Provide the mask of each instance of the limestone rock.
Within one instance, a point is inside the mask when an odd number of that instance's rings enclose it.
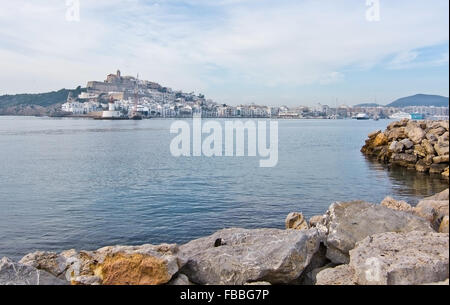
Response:
[[[406,148],[404,149],[409,149],[413,147],[414,145],[414,143],[410,140],[408,139],[404,139],[399,142]]]
[[[442,233],[449,233],[449,216],[444,216],[444,217],[441,222],[439,229],[439,232]]]
[[[70,252],[65,252],[61,255],[57,253],[53,252],[44,252],[38,251],[33,253],[28,254],[21,259],[19,263],[26,265],[31,266],[37,269],[44,270],[55,276],[60,278],[65,279],[65,273],[69,265],[66,254]]]
[[[381,133],[381,130],[376,130],[378,131],[375,131],[371,133],[369,133],[368,137],[371,139],[376,137],[377,135]]]
[[[36,269],[36,268],[18,263],[16,263],[5,257],[0,260],[0,285],[65,285],[69,284],[65,281],[60,279],[45,271]]]
[[[383,146],[381,145],[386,145],[388,142],[388,137],[383,133],[379,133],[375,138],[373,144],[374,147]]]
[[[392,155],[392,161],[395,162],[402,164],[415,164],[417,160],[417,156],[412,154],[402,153],[397,153]]]
[[[426,157],[427,156],[427,152],[425,148],[424,147],[424,146],[418,144],[414,146],[413,154],[414,152],[414,154],[422,157]]]
[[[434,148],[438,155],[441,156],[448,155],[449,153],[449,147],[447,146],[440,146],[442,145],[438,143],[434,145]]]
[[[423,129],[418,126],[414,124],[409,123],[406,128],[406,131],[405,131],[409,139],[416,144],[420,144],[425,137],[426,135]]]
[[[407,232],[417,230],[422,230],[428,232],[433,231],[427,221],[407,212],[397,211],[378,205],[376,205],[361,201],[355,201],[351,202],[342,202],[332,204],[327,212],[325,222],[328,229],[328,235],[326,240],[327,252],[327,257],[334,263],[349,263],[349,251],[354,248],[356,242],[362,240],[368,236],[379,233],[388,232]]]
[[[425,151],[427,155],[435,156],[436,152],[432,144],[427,140],[423,140],[421,144]]]
[[[402,153],[405,148],[405,146],[401,143],[397,141],[394,141],[390,144],[389,149],[391,151],[397,153]]]
[[[442,163],[447,163],[448,165],[449,161],[449,155],[441,155],[433,158],[433,163],[439,164]]]
[[[317,225],[321,223],[323,219],[323,215],[318,215],[311,217],[309,221],[310,228],[311,227],[317,227]]]
[[[320,237],[317,229],[304,230],[300,231],[296,230],[261,229],[252,230],[233,228],[219,231],[210,236],[194,240],[180,247],[180,254],[188,263],[180,270],[189,277],[196,284],[236,284],[241,285],[245,283],[259,281],[266,281],[273,284],[288,283],[298,278],[310,262],[312,258],[319,248],[320,242]]]
[[[59,277],[64,277],[73,284],[92,285],[100,284],[111,285],[150,285],[163,284],[169,282],[174,274],[176,274],[183,263],[177,256],[178,246],[164,244],[156,246],[152,245],[132,246],[116,246],[106,247],[93,251],[83,251],[77,252],[74,250],[66,251],[59,254],[47,252],[38,252],[27,255],[20,261],[26,264],[46,271]]]
[[[354,279],[355,275],[355,271],[348,265],[341,265],[334,268],[329,268],[325,269],[317,274],[316,279],[316,285],[357,285]]]
[[[444,217],[449,215],[449,203],[448,199],[446,200],[427,200],[429,199],[420,201],[414,209],[414,213],[418,216],[423,218],[430,222],[431,225],[435,231],[438,231],[441,222]]]
[[[287,217],[285,221],[285,227],[286,229],[305,230],[309,229],[309,226],[307,222],[302,213],[292,212]]]
[[[449,235],[437,233],[418,231],[403,233],[390,232],[378,234],[368,237],[357,243],[356,248],[350,251],[350,265],[355,271],[355,278],[357,283],[361,285],[415,285],[443,281],[449,277]]]
[[[388,137],[388,141],[395,139],[403,139],[407,137],[406,133],[405,132],[405,127],[399,127],[401,128],[396,128],[389,131],[387,137]]]
[[[408,204],[408,203],[404,201],[400,201],[393,199],[394,198],[388,196],[381,202],[381,206],[383,206],[394,210],[410,212],[413,210],[412,206]]]

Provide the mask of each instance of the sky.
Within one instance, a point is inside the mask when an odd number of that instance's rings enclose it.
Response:
[[[386,104],[398,98],[419,93],[449,96],[449,0],[195,0],[38,0],[0,0],[0,94],[35,93],[86,85],[89,80],[104,80],[108,74],[120,69],[123,75],[133,75],[178,90],[201,93],[217,102],[234,105],[253,102],[272,106],[289,105],[343,104],[350,105],[371,102]]]

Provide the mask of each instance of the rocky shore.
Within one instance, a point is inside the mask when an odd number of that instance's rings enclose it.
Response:
[[[131,246],[111,246],[92,251],[35,252],[24,256],[18,263],[6,258],[0,259],[0,284],[65,285],[203,285],[211,284],[250,285],[284,284],[303,285],[387,285],[448,284],[449,272],[449,189],[423,200],[415,207],[389,197],[378,205],[361,201],[333,203],[325,214],[313,217],[307,221],[301,213],[290,213],[286,219],[286,229],[244,229],[234,228],[221,230],[209,236],[195,240],[183,245],[170,244]]]
[[[389,125],[385,131],[376,131],[370,134],[365,145],[361,150],[364,154],[375,158],[381,162],[391,165],[396,165],[406,167],[420,172],[441,175],[448,180],[449,176],[449,121],[415,121],[406,119],[398,122],[394,122]]]

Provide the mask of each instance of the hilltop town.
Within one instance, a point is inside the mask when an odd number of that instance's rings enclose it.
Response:
[[[186,118],[198,115],[207,118],[252,118],[337,119],[355,118],[364,119],[381,119],[385,118],[400,119],[447,119],[449,114],[448,97],[425,95],[420,94],[400,99],[386,106],[373,103],[368,103],[351,106],[343,104],[325,105],[307,102],[316,106],[282,106],[272,107],[253,103],[245,105],[229,105],[217,102],[206,98],[203,94],[187,93],[169,88],[152,81],[142,80],[137,77],[125,76],[119,70],[115,73],[107,75],[105,81],[88,81],[85,87],[79,86],[74,90],[64,89],[48,93],[7,95],[0,96],[0,115],[65,116],[69,117],[118,118],[126,118],[134,111],[144,118]]]

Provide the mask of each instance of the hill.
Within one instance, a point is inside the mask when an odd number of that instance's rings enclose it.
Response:
[[[412,106],[426,106],[445,107],[449,107],[449,98],[443,96],[433,95],[417,94],[417,95],[401,98],[387,105],[387,107],[399,107],[397,108]]]
[[[80,87],[80,86],[75,89],[61,89],[61,90],[44,93],[32,94],[26,94],[6,95],[0,96],[0,108],[4,108],[13,106],[26,105],[35,105],[45,107],[60,103],[64,103],[67,99],[69,93],[72,92],[73,96],[77,96],[86,89]]]
[[[354,106],[356,107],[382,107],[384,106],[379,104],[373,103],[361,103],[363,104],[358,104]]]

